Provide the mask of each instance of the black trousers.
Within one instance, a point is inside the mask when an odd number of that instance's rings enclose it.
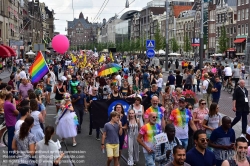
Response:
[[[90,116],[90,120],[89,131],[89,135],[92,135],[93,125],[93,116],[90,112],[89,116],[90,114],[89,118]],[[98,127],[96,127],[96,138],[100,138],[100,128]]]
[[[83,120],[84,110],[84,106],[82,105],[74,105],[74,111],[75,111],[78,118],[79,125],[78,126],[78,130],[82,129],[81,128],[81,127]]]
[[[236,116],[233,121],[231,125],[232,127],[240,121],[241,118],[242,120],[242,133],[245,134],[246,134],[247,124],[247,115],[250,113],[247,111],[236,111]]]

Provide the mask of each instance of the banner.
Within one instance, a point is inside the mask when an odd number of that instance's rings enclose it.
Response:
[[[106,122],[107,124],[109,117],[109,116],[113,109],[116,104],[122,104],[124,109],[125,114],[127,115],[128,111],[130,105],[134,103],[134,98],[127,98],[127,99],[109,100],[96,100],[92,102],[90,106],[90,110],[89,110],[92,117],[92,123],[94,128],[98,127],[103,128]]]

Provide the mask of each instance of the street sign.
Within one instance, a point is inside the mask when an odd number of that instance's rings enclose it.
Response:
[[[155,51],[152,49],[148,49],[146,53],[148,58],[153,58],[155,55]]]
[[[154,49],[155,47],[155,40],[146,40],[146,49]]]

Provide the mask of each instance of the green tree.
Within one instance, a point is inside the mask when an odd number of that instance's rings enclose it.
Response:
[[[187,53],[191,51],[191,49],[192,49],[190,40],[192,40],[187,36],[189,35],[185,35],[184,43],[184,47],[183,45],[184,49],[183,47],[184,51]]]
[[[154,34],[155,46],[155,50],[158,51],[162,48],[162,39],[160,30],[159,25],[159,23],[157,23],[156,32]]]
[[[164,50],[166,49],[166,37],[162,35],[161,36],[161,40],[162,42],[161,49]]]
[[[228,48],[228,38],[226,34],[226,30],[224,24],[221,29],[221,34],[219,38],[219,53],[224,53]]]
[[[177,52],[179,49],[180,48],[176,39],[175,38],[171,38],[173,39],[170,39],[170,47],[173,52]]]

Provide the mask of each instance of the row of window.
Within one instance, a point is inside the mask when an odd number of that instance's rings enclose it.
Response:
[[[247,7],[246,9],[238,10],[237,13],[237,20],[239,21],[244,20],[248,20],[249,9]]]
[[[238,6],[244,5],[249,3],[249,0],[238,0],[238,4],[237,2]]]

